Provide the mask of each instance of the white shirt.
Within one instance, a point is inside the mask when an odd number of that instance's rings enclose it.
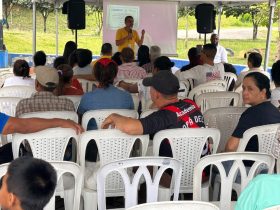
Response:
[[[227,53],[224,47],[220,45],[217,45],[217,52],[214,59],[214,63],[222,63],[220,62],[224,63],[228,63],[227,54]]]
[[[4,83],[3,86],[4,87],[11,86],[20,85],[27,86],[31,86],[35,88],[35,80],[31,78],[24,78],[21,76],[14,76],[7,78]]]
[[[241,85],[245,76],[250,73],[254,72],[258,72],[262,73],[268,77],[270,80],[270,75],[269,73],[265,71],[260,67],[261,68],[253,68],[247,71],[243,71],[239,74],[236,82],[235,85],[236,88]]]
[[[219,64],[214,64],[214,66],[212,66],[208,64],[199,65],[192,68],[186,71],[174,74],[178,77],[179,80],[185,80],[189,78],[192,78],[196,80],[196,84],[195,85],[203,84],[204,83],[213,80],[224,79],[224,65],[221,63],[217,63]]]
[[[273,91],[272,89],[271,96],[271,103],[278,108],[280,105],[280,87],[275,88]]]
[[[93,73],[93,68],[89,63],[88,65],[82,68],[78,66],[75,66],[73,69],[74,76],[75,75],[92,75]]]

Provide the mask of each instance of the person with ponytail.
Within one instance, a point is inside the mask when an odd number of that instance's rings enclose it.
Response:
[[[19,59],[14,63],[13,70],[14,76],[10,77],[6,79],[3,85],[3,87],[20,85],[27,86],[31,86],[35,88],[35,80],[31,78],[29,72],[30,72],[30,68],[28,64],[25,60],[21,59]]]

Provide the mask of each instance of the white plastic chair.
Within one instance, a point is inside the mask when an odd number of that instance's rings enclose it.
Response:
[[[67,119],[73,120],[74,122],[78,123],[78,114],[76,112],[72,111],[44,111],[42,112],[35,112],[25,113],[19,116],[21,118],[41,118],[50,119],[54,118]]]
[[[129,135],[115,129],[105,129],[103,130],[97,130],[84,132],[80,137],[79,146],[79,155],[80,165],[85,169],[85,156],[86,148],[90,140],[94,140],[97,146],[100,160],[99,165],[102,166],[110,162],[117,160],[129,158],[135,143],[138,139],[141,143],[141,147],[139,153],[143,156],[145,156],[147,149],[149,141],[149,135]],[[97,206],[97,195],[95,183],[96,170],[99,168],[96,166],[90,175],[93,179],[89,185],[86,179],[85,182],[85,186],[83,190],[84,204],[84,210],[96,210]],[[112,183],[118,184],[119,182],[118,176],[114,177],[110,177]],[[116,196],[123,195],[123,192],[113,194]],[[90,190],[88,186],[91,184],[92,185]]]
[[[61,95],[63,96],[58,96],[62,98],[67,98],[71,100],[73,103],[76,111],[78,109],[81,99],[82,96],[78,95]]]
[[[93,118],[95,119],[96,123],[98,129],[101,129],[101,126],[103,122],[110,114],[115,113],[128,117],[134,118],[136,119],[138,118],[138,114],[136,110],[120,109],[101,109],[99,110],[94,110],[88,111],[83,114],[82,121],[82,127],[85,129],[87,129],[88,122]]]
[[[0,97],[0,112],[5,113],[7,115],[12,116],[14,117],[15,115],[16,107],[18,103],[22,98],[16,97]],[[6,144],[6,143],[11,141],[12,137],[11,135],[2,135],[1,133],[1,143],[2,145]]]
[[[217,80],[212,80],[201,84],[199,85],[206,86],[213,85],[217,85],[225,88],[225,92],[226,91],[227,83],[225,80],[221,79]]]
[[[172,180],[172,186],[174,186],[174,195],[173,200],[178,200],[179,191],[180,185],[180,181],[182,170],[182,164],[177,160],[171,158],[155,157],[143,157],[139,158],[131,158],[112,162],[105,165],[100,168],[97,174],[97,180],[98,210],[106,210],[106,190],[109,195],[111,190],[125,191],[125,208],[129,208],[138,204],[138,187],[142,180],[142,175],[144,178],[146,183],[147,193],[147,203],[152,202],[156,202],[158,199],[158,195],[159,183],[161,178],[163,174],[167,169],[173,169]],[[110,182],[105,179],[113,172],[120,174],[120,178],[123,184],[117,186]],[[136,168],[134,167],[139,167],[132,178],[128,173],[129,169]],[[148,168],[150,166],[154,166],[158,170],[155,170],[151,178],[151,174]],[[110,183],[111,188],[108,189],[108,183]]]
[[[225,87],[218,85],[207,85],[201,84],[203,85],[199,85],[191,90],[189,93],[188,98],[192,100],[196,100],[196,97],[201,94],[204,93],[212,92],[225,91],[226,89]]]
[[[12,143],[13,153],[13,157],[16,158],[19,156],[19,152],[20,144],[26,139],[29,144],[34,157],[43,159],[49,161],[63,161],[64,154],[68,143],[71,138],[75,141],[71,144],[77,143],[77,135],[74,129],[67,128],[52,128],[41,131],[35,133],[23,134],[16,133],[13,137]]]
[[[189,91],[189,83],[185,81],[181,81],[179,82],[180,88],[180,90],[183,92],[178,92],[178,98],[183,99],[187,98]]]
[[[74,198],[75,199],[68,200],[69,204],[65,206],[65,210],[79,210],[80,208],[80,201],[82,185],[83,177],[83,172],[78,164],[72,162],[66,161],[53,161],[49,163],[55,168],[55,169],[57,173],[57,187],[56,189],[60,191],[59,187],[61,182],[62,182],[64,177],[62,177],[66,175],[70,178],[68,179],[74,180],[74,183],[71,182],[71,184],[69,187],[64,181],[64,187],[66,190],[64,190],[64,199],[70,197]],[[54,194],[49,203],[45,206],[44,210],[55,210],[55,194]],[[67,187],[68,188],[73,188],[73,190],[67,190]]]
[[[154,112],[158,111],[158,109],[149,109],[144,111],[140,114],[140,118],[144,118],[148,116]]]
[[[14,76],[13,72],[8,70],[6,71],[5,69],[4,71],[0,70],[0,87],[2,87],[4,83],[7,78],[12,77]]]
[[[10,86],[6,87],[0,88],[0,97],[14,97],[27,98],[31,97],[32,94],[36,92],[35,88],[30,86]]]
[[[154,210],[158,209],[163,210],[206,210],[219,210],[219,208],[211,203],[198,201],[167,201],[163,202],[147,203],[128,208],[127,210]]]
[[[231,153],[225,153],[210,155],[203,158],[197,163],[194,169],[193,182],[193,200],[203,201],[202,186],[202,175],[203,171],[207,166],[214,165],[216,166],[220,174],[221,180],[221,189],[219,205],[217,202],[212,202],[216,205],[220,207],[220,209],[224,209],[228,210],[233,209],[234,204],[231,200],[232,187],[237,175],[237,172],[240,171],[241,183],[241,191],[245,188],[251,179],[252,180],[256,175],[256,173],[260,172],[259,169],[265,165],[268,170],[268,173],[273,173],[275,161],[273,157],[267,154],[250,152],[248,153],[242,153],[235,152]],[[250,160],[255,162],[250,169],[248,175],[243,160]],[[233,165],[231,166],[228,175],[223,164],[226,161],[233,161]]]
[[[98,84],[97,83],[96,81],[92,81],[84,79],[82,79],[78,78],[78,80],[80,83],[83,89],[84,93],[89,92],[90,92],[96,88]]]
[[[231,106],[231,104],[232,102],[232,106],[237,106],[240,97],[238,93],[226,91],[221,91],[223,92],[213,92],[203,93],[197,96],[195,101],[200,108],[201,112],[203,113],[207,110],[213,108],[222,107],[226,107]]]
[[[134,110],[136,110],[137,111],[139,106],[139,102],[140,102],[138,93],[134,93],[136,94],[131,94],[133,100],[134,106]]]
[[[224,75],[224,80],[227,82],[226,89],[228,92],[231,85],[233,82],[235,83],[237,79],[237,78],[236,74],[229,72],[225,72]]]
[[[193,189],[193,171],[194,167],[199,160],[201,156],[203,148],[210,137],[212,141],[212,153],[216,153],[219,143],[220,137],[220,133],[218,129],[212,128],[179,128],[177,129],[169,129],[160,131],[154,135],[153,142],[153,152],[154,156],[159,156],[159,151],[161,143],[166,139],[168,139],[172,150],[173,158],[180,160],[183,164],[183,169],[180,187],[180,193],[192,193]],[[169,191],[162,189],[162,197],[161,202],[171,197],[171,191]],[[205,194],[206,200],[209,195],[209,188],[205,186]]]
[[[245,107],[219,107],[221,108],[216,108],[210,109],[203,113],[205,125],[210,128],[216,128],[220,130],[221,136],[217,153],[223,152],[225,150],[225,146],[227,142],[227,141],[231,136],[233,132],[236,127],[238,122],[241,115],[247,108]]]

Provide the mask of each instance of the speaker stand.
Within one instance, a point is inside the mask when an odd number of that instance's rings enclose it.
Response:
[[[76,46],[78,46],[77,37],[77,29],[75,29],[75,40]]]
[[[204,46],[206,43],[206,32],[204,35]]]

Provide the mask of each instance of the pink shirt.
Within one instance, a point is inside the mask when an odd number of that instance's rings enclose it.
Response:
[[[146,70],[141,67],[137,66],[137,64],[135,63],[125,63],[121,65],[118,68],[117,80],[128,79],[142,79],[146,77],[147,75]]]

